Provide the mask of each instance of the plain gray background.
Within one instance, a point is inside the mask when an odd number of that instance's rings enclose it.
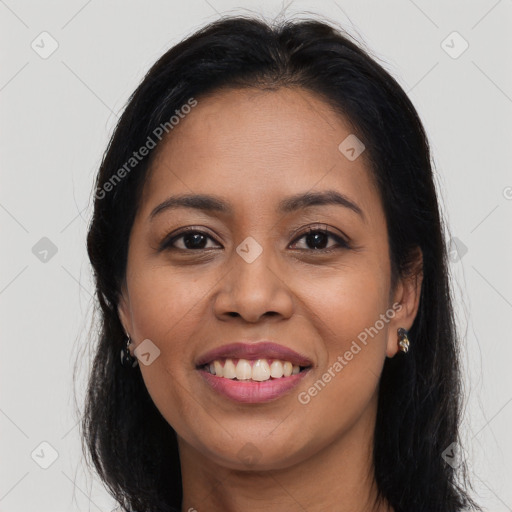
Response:
[[[451,266],[458,321],[464,339],[463,356],[467,395],[463,436],[479,503],[492,512],[512,511],[512,442],[508,432],[512,424],[511,335],[512,304],[511,239],[512,201],[511,143],[512,95],[511,51],[512,45],[512,0],[467,2],[414,0],[372,1],[272,1],[190,0],[186,2],[81,0],[41,2],[0,0],[0,41],[1,163],[0,220],[2,239],[0,286],[1,327],[0,418],[0,512],[110,511],[115,506],[100,482],[83,466],[73,393],[73,366],[81,350],[77,388],[80,405],[89,363],[87,345],[91,320],[93,286],[85,246],[86,229],[91,215],[93,179],[120,111],[148,68],[165,50],[200,27],[224,14],[257,13],[268,17],[304,17],[311,13],[337,22],[357,38],[401,84],[417,108],[427,130],[433,153],[439,195],[452,249]]]

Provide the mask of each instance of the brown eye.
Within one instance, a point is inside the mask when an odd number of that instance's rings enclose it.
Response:
[[[328,230],[325,228],[318,229],[310,228],[307,233],[303,234],[292,243],[296,245],[298,240],[304,239],[306,246],[306,250],[309,249],[313,251],[329,252],[336,249],[345,248],[349,248],[349,244],[344,239]],[[328,243],[329,237],[337,243],[328,247]]]
[[[208,240],[214,241],[213,238],[206,233],[193,228],[187,228],[186,230],[182,230],[180,233],[172,235],[170,238],[166,237],[160,246],[160,250],[172,250],[174,249],[187,251],[188,250],[194,251],[195,250],[205,250],[213,247],[207,247]],[[179,241],[178,245],[175,243]]]

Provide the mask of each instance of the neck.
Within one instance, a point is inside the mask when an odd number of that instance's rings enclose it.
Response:
[[[375,423],[376,395],[366,411],[352,427],[312,456],[290,467],[266,471],[250,470],[234,470],[215,463],[178,436],[182,474],[183,498],[182,512],[189,512],[207,510],[211,512],[266,512],[277,509],[292,512],[321,512],[328,510],[339,512],[394,512],[385,502],[375,503],[377,495],[372,461],[373,434]]]

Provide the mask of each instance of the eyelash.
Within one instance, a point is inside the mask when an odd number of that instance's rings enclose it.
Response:
[[[325,254],[342,249],[350,249],[351,247],[347,241],[338,235],[330,231],[322,224],[323,228],[315,227],[309,227],[307,231],[299,235],[292,243],[293,244],[312,233],[321,233],[332,238],[337,242],[339,246],[326,249],[298,249],[306,251]],[[171,251],[176,250],[186,252],[195,252],[206,251],[210,249],[186,249],[174,247],[171,245],[177,240],[189,234],[199,234],[211,239],[212,241],[213,239],[209,234],[192,226],[183,229],[178,233],[174,235],[170,238],[166,236],[160,245],[159,249],[160,251],[167,250]]]

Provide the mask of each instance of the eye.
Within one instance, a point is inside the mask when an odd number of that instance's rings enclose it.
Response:
[[[329,252],[343,248],[350,248],[348,242],[341,237],[330,231],[325,226],[320,228],[309,228],[307,232],[298,237],[292,244],[296,244],[298,240],[304,239],[307,245],[314,246],[311,250],[326,253],[324,252]],[[329,238],[333,239],[336,243],[334,246],[326,247]]]
[[[212,247],[206,247],[208,240],[213,240],[213,238],[206,233],[193,227],[188,227],[170,237],[166,237],[160,245],[160,250],[168,249],[188,250],[202,250],[209,249]],[[180,246],[175,245],[177,241],[180,241]]]

